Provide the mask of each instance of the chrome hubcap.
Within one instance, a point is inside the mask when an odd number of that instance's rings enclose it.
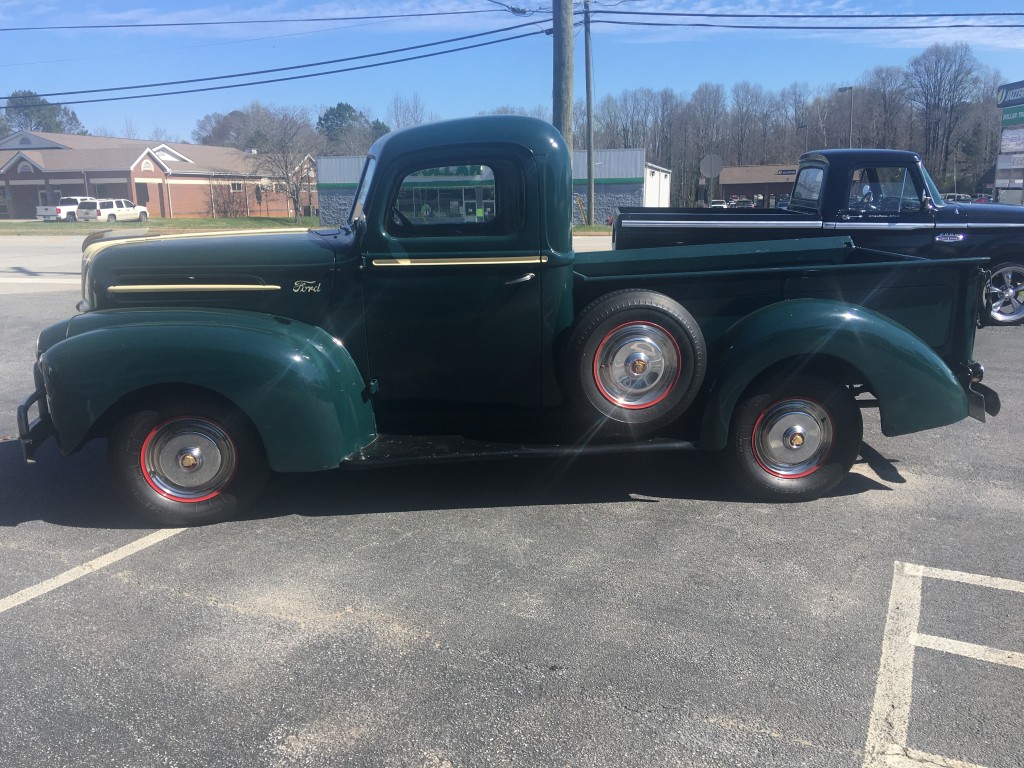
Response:
[[[792,478],[804,476],[816,470],[829,455],[834,438],[832,422],[828,413],[819,403],[805,399],[795,398],[778,402],[770,407],[763,413],[755,426],[752,441],[752,445],[757,462],[768,472],[779,477]]]
[[[234,474],[237,464],[236,449],[227,433],[216,424],[204,419],[188,417],[166,422],[153,430],[143,444],[141,459],[144,476],[151,487],[163,496],[177,500],[194,502],[216,496]]]
[[[676,342],[668,332],[656,325],[645,323],[631,323],[617,328],[608,334],[597,349],[594,362],[594,378],[600,392],[611,404],[630,409],[647,408],[661,401],[672,389],[679,378],[680,368],[680,353]]]
[[[1024,317],[1024,266],[1010,266],[999,270],[993,274],[987,288],[991,305],[991,316],[993,320],[1004,323],[1014,322]]]

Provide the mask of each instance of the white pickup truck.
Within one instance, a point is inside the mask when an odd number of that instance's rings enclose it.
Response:
[[[93,200],[96,198],[84,196],[77,197],[73,196],[59,198],[57,206],[37,206],[36,211],[36,219],[46,221],[69,221],[73,222],[77,220],[77,208],[80,202]]]

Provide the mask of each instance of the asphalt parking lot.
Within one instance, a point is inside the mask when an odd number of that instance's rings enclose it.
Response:
[[[1022,429],[1024,328],[980,330],[975,352],[1004,405],[999,417],[891,439],[881,437],[875,415],[866,414],[864,446],[853,473],[830,497],[799,506],[750,503],[720,481],[713,456],[650,455],[557,462],[532,460],[279,476],[248,518],[186,531],[147,528],[128,516],[110,483],[101,442],[67,459],[47,444],[34,467],[23,465],[14,433],[13,407],[31,388],[32,343],[39,328],[74,311],[75,287],[48,282],[65,269],[57,264],[0,296],[0,766],[697,766],[923,766],[1005,768],[1024,765],[1024,601]]]

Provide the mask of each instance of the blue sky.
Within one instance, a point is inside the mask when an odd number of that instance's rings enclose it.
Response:
[[[523,24],[529,25],[494,37],[523,34],[545,28],[545,4],[486,0],[375,0],[301,5],[293,3],[204,3],[193,0],[162,1],[116,8],[113,3],[58,3],[51,0],[0,0],[0,28],[53,25],[101,25],[87,30],[0,31],[0,94],[25,88],[41,94],[219,76],[365,55]],[[775,91],[797,81],[825,89],[854,82],[877,65],[905,65],[931,43],[967,42],[982,65],[1000,70],[1004,82],[1024,80],[1024,29],[894,29],[899,24],[927,23],[922,19],[859,20],[850,22],[870,29],[795,30],[779,28],[802,23],[784,19],[689,19],[756,25],[758,29],[713,29],[664,26],[619,26],[595,21],[625,17],[596,14],[593,34],[595,100],[636,87],[670,88],[684,95],[706,80],[727,86],[746,80]],[[128,124],[139,138],[162,128],[173,139],[188,139],[198,120],[207,114],[241,108],[254,101],[277,106],[303,106],[315,112],[345,100],[375,118],[385,119],[394,95],[417,95],[429,111],[443,118],[464,116],[506,105],[530,108],[551,103],[551,38],[540,34],[472,50],[347,73],[200,93],[70,106],[90,132],[123,135]],[[663,0],[592,0],[593,11],[666,11],[703,13],[814,14],[996,13],[1024,11],[1019,0],[981,2],[900,0],[852,2],[799,2],[775,0],[730,3]],[[369,16],[363,20],[126,29],[114,28],[110,24],[234,21]],[[250,78],[263,79],[334,69],[425,52],[437,48]],[[584,97],[583,37],[577,33],[575,97]],[[382,14],[473,12],[427,18],[381,19]],[[51,103],[137,93],[47,96]],[[973,23],[1024,23],[1024,16],[977,20]],[[537,12],[530,16],[512,15],[505,4]],[[194,84],[154,89],[163,90],[202,87]],[[241,78],[205,84],[220,85],[246,80]],[[824,19],[803,23],[838,24]]]

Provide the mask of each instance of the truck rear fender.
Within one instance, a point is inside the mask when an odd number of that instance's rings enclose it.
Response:
[[[361,373],[342,343],[317,327],[282,318],[244,312],[175,310],[121,311],[87,313],[71,320],[66,339],[43,347],[39,362],[47,392],[50,415],[61,451],[69,454],[131,410],[145,406],[146,399],[158,396],[190,397],[204,390],[234,405],[247,415],[260,435],[271,469],[284,472],[311,471],[336,467],[342,459],[363,448],[375,438],[375,421]]]
[[[795,373],[808,369],[848,384],[862,383],[878,400],[883,435],[894,436],[955,423],[968,415],[967,397],[960,382],[937,354],[918,337],[886,317],[865,308],[836,301],[813,299],[799,299],[775,303],[750,314],[731,327],[722,338],[717,359],[712,358],[713,370],[701,427],[700,446],[713,451],[726,448],[732,411],[748,386],[767,372],[775,373],[788,364]]]

